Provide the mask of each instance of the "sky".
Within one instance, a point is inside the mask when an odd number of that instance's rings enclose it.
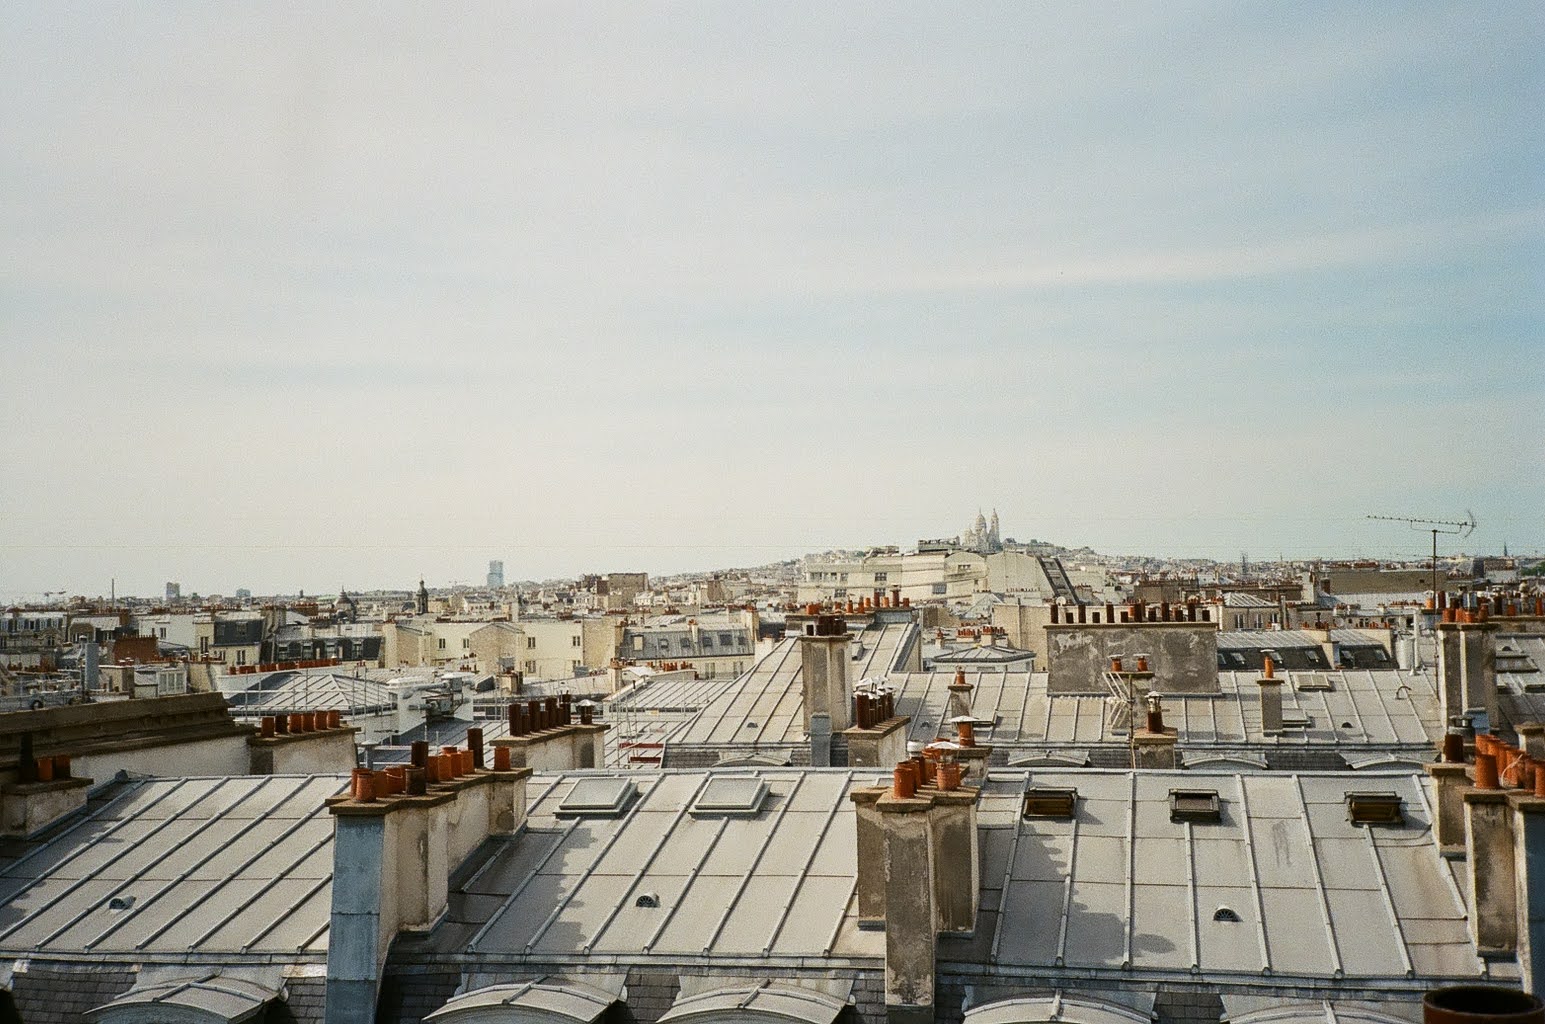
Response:
[[[998,509],[1006,536],[1130,553],[1220,558],[1421,557],[1431,536],[1368,514],[1479,521],[1471,537],[1443,539],[1444,551],[1545,551],[1545,5],[1519,3],[1165,3],[1146,4],[11,4],[0,36],[0,599],[161,591],[288,593],[477,581],[497,557],[511,579],[752,565],[818,551],[957,534],[980,509]]]

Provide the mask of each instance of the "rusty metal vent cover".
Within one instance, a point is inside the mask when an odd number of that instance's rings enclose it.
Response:
[[[1352,824],[1400,826],[1404,824],[1403,801],[1396,793],[1390,792],[1367,793],[1346,793],[1346,803],[1348,811],[1348,819]]]
[[[1022,813],[1024,820],[1037,818],[1069,820],[1074,816],[1077,799],[1077,790],[1072,788],[1032,787],[1025,792]]]
[[[1221,804],[1218,791],[1213,790],[1171,789],[1170,794],[1170,819],[1176,822],[1217,823],[1221,821]]]

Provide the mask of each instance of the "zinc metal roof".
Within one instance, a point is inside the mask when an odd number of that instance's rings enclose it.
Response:
[[[347,777],[329,775],[156,779],[124,784],[116,798],[91,811],[0,871],[0,950],[9,955],[123,955],[196,959],[202,956],[282,954],[325,956],[331,899],[333,822],[322,806],[325,798],[343,790]]]
[[[1154,1017],[1151,1012],[1144,1014],[1124,1005],[1086,996],[1070,996],[1058,991],[1046,996],[1027,996],[995,1001],[972,1007],[964,1013],[963,1024],[1017,1024],[1028,1021],[1046,1021],[1061,1024],[1150,1024]]]
[[[1220,630],[1217,634],[1217,645],[1220,650],[1249,650],[1302,647],[1319,647],[1322,642],[1320,635],[1303,630]],[[1382,646],[1377,639],[1364,632],[1350,629],[1335,628],[1329,631],[1329,640],[1344,647],[1359,647]]]
[[[1308,719],[1307,727],[1284,730],[1282,735],[1269,737],[1262,734],[1258,673],[1219,671],[1220,695],[1163,695],[1165,725],[1179,729],[1181,748],[1250,746],[1256,749],[1319,746],[1358,748],[1426,747],[1436,742],[1441,732],[1437,684],[1431,675],[1420,671],[1348,669],[1336,672],[1284,672],[1281,690],[1285,714],[1296,711]],[[1126,734],[1112,732],[1107,722],[1107,700],[1099,695],[1049,694],[1047,673],[968,672],[965,679],[974,685],[971,710],[978,721],[992,724],[976,727],[977,742],[1010,748],[1126,744]],[[908,739],[926,743],[951,730],[944,726],[952,672],[893,673],[886,679],[895,688],[898,713],[912,716]],[[1297,684],[1324,676],[1334,688],[1328,691],[1300,691]]]
[[[1433,798],[1427,779],[1409,774],[1250,774],[1091,772],[1074,775],[1034,771],[1027,784],[1075,787],[1079,798],[1072,820],[1020,820],[1025,775],[993,772],[981,798],[983,907],[975,951],[1000,964],[1095,973],[1145,971],[1187,975],[1321,979],[1477,979],[1486,972],[1468,939],[1465,900],[1432,837]],[[1403,802],[1407,825],[1397,828],[1354,826],[1347,821],[1345,794],[1353,790],[1394,792]],[[1217,825],[1169,820],[1168,793],[1176,788],[1216,790],[1223,814]]]
[[[375,713],[396,708],[396,698],[391,688],[369,679],[333,672],[318,673],[295,671],[271,673],[261,677],[245,689],[225,694],[233,715],[240,717],[263,716],[281,713],[302,713],[323,710],[338,710],[348,714]]]
[[[569,981],[551,981],[494,985],[467,992],[452,999],[439,1009],[427,1015],[424,1020],[444,1024],[467,1020],[538,1021],[568,1020],[583,1024],[595,1021],[617,1000],[615,995],[586,984]]]
[[[856,878],[855,819],[848,793],[854,784],[875,785],[879,772],[768,770],[754,773],[770,790],[758,814],[692,812],[708,782],[724,775],[711,772],[626,773],[639,795],[618,817],[570,816],[558,813],[577,783],[597,779],[595,774],[558,776],[532,786],[527,825],[517,837],[499,846],[452,896],[451,918],[464,925],[445,938],[470,955],[537,960],[653,954],[673,957],[724,956],[797,959],[829,956],[846,921]],[[878,956],[883,950],[883,937],[869,936],[863,955]]]
[[[683,744],[726,745],[731,744],[764,745],[798,744],[804,742],[802,660],[799,638],[786,638],[750,670],[723,687],[692,722],[671,741]],[[855,682],[865,677],[883,675],[893,670],[895,663],[919,634],[916,625],[886,624],[853,633],[854,652],[860,655],[849,663],[849,678]]]
[[[660,1024],[701,1020],[711,1022],[738,1018],[743,1014],[814,1024],[831,1024],[846,1006],[846,1001],[825,993],[789,985],[758,985],[726,987],[688,996],[681,996],[660,1019]]]
[[[210,1015],[233,1024],[248,1020],[264,1010],[270,1000],[278,998],[279,991],[248,980],[210,975],[201,978],[177,980],[137,986],[105,1005],[86,1011],[84,1016],[93,1023],[109,1024],[116,1020],[177,1019],[166,1012],[168,1008],[199,1011],[199,1016]]]
[[[1432,833],[1433,796],[1427,779],[1405,773],[1277,773],[993,770],[979,798],[981,912],[974,935],[942,943],[939,960],[993,964],[1046,977],[1183,977],[1243,984],[1366,980],[1416,991],[1433,983],[1472,980],[1485,974],[1467,934],[1465,898]],[[875,771],[765,769],[747,772],[771,790],[765,809],[751,817],[690,813],[713,771],[629,773],[639,797],[620,817],[561,817],[555,812],[584,772],[533,782],[530,820],[517,836],[485,848],[451,895],[449,916],[420,954],[488,964],[648,961],[786,965],[870,963],[883,958],[884,935],[855,927],[856,818],[849,790],[883,781]],[[1346,794],[1350,791],[1394,793],[1403,804],[1404,827],[1353,826],[1347,819]],[[1022,795],[1029,786],[1072,787],[1079,793],[1072,820],[1021,819]],[[1169,820],[1169,793],[1175,788],[1217,791],[1222,814],[1216,824]]]
[[[609,710],[646,712],[653,711],[696,711],[706,706],[732,682],[734,677],[693,678],[687,673],[674,672],[660,676],[644,678],[605,701]],[[753,665],[749,671],[754,671],[757,666]]]

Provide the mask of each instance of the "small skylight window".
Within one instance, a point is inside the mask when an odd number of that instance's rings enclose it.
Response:
[[[760,812],[769,792],[768,784],[759,776],[716,776],[705,787],[691,808],[691,814],[698,815],[753,816]]]
[[[1294,674],[1294,686],[1300,692],[1318,692],[1331,691],[1335,689],[1334,681],[1329,674],[1321,672],[1306,672]]]
[[[579,779],[568,794],[560,803],[555,813],[559,816],[614,816],[620,814],[636,795],[636,788],[633,782],[621,778],[590,777]]]
[[[1205,823],[1216,823],[1221,821],[1221,806],[1218,792],[1214,790],[1184,790],[1176,789],[1170,791],[1170,813],[1171,821],[1180,822],[1185,821]]]
[[[1346,793],[1349,822],[1354,824],[1369,825],[1389,825],[1398,826],[1404,824],[1402,799],[1395,792],[1380,792],[1374,793]]]
[[[1311,723],[1311,717],[1302,709],[1290,707],[1284,707],[1281,712],[1282,728],[1287,729],[1307,729]]]
[[[1043,818],[1067,820],[1073,818],[1077,799],[1077,790],[1072,788],[1032,787],[1025,792],[1022,817],[1026,819]]]

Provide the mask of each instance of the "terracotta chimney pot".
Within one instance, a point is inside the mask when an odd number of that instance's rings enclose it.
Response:
[[[1478,753],[1475,760],[1475,788],[1485,790],[1495,790],[1500,788],[1495,755]]]

